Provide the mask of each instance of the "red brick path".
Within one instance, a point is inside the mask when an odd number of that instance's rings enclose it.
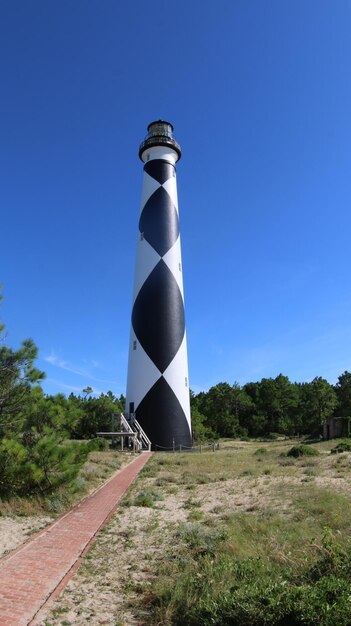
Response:
[[[150,457],[152,453],[143,453],[124,468],[116,473],[105,484],[62,517],[36,535],[28,542],[12,553],[0,560],[0,626],[27,626],[50,596],[58,587],[63,588],[62,580],[67,583],[69,579],[68,572],[73,573],[75,565],[84,551],[88,549],[93,537],[109,518],[139,472]]]

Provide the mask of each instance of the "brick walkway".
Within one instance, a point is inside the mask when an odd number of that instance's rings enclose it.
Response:
[[[152,453],[143,453],[121,470],[116,473],[101,487],[66,514],[37,534],[28,542],[10,554],[0,560],[0,626],[26,626],[31,623],[38,611],[54,592],[62,589],[78,566],[81,555],[88,550],[96,533],[108,520],[123,496],[141,469],[150,457]]]

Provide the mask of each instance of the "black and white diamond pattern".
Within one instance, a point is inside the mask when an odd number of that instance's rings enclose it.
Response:
[[[130,345],[127,392],[127,409],[133,403],[137,418],[152,442],[153,447],[170,448],[174,445],[191,446],[191,435],[187,356],[180,240],[175,166],[167,160],[157,158],[147,162],[144,167],[144,177],[140,217]]]

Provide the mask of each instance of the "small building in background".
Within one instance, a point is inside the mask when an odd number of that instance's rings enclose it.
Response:
[[[350,418],[346,417],[328,417],[323,424],[323,438],[327,440],[335,438],[346,437],[350,437]]]

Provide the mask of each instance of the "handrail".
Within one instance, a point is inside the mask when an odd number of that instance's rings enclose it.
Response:
[[[155,135],[148,137],[140,144],[139,149],[139,158],[142,154],[149,146],[151,147],[159,145],[163,146],[167,146],[171,148],[177,152],[179,159],[181,155],[181,148],[175,139],[167,135],[155,134]]]
[[[123,413],[120,413],[120,423],[121,431],[125,432],[127,437],[130,434],[133,438],[139,450],[142,449],[142,442],[140,441],[138,436],[135,436],[136,434],[129,423],[126,419]]]
[[[140,435],[141,439],[147,446],[148,450],[151,450],[151,442],[150,440],[143,429],[142,428],[139,423],[135,418],[133,422],[137,430]]]
[[[120,416],[120,422],[121,430],[125,430],[126,433],[130,432],[132,433],[134,432],[129,423],[126,419],[123,413],[121,413]],[[122,428],[123,427],[125,428]]]
[[[128,421],[123,413],[121,413],[120,416],[121,431],[124,427],[127,437],[129,433],[133,433],[134,436],[136,432],[137,434],[136,439],[138,443],[139,449],[141,449],[145,446],[150,452],[151,448],[151,441],[147,436],[145,432],[135,418],[130,422]]]

